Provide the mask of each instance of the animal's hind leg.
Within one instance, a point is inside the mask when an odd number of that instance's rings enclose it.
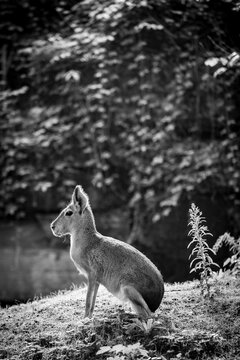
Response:
[[[143,298],[139,292],[132,286],[125,286],[122,290],[126,299],[129,300],[133,309],[139,316],[143,318],[147,318],[151,316],[152,314],[148,306]]]

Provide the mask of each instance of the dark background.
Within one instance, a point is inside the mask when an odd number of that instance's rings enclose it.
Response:
[[[0,299],[3,304],[21,301],[80,283],[78,275],[70,261],[67,251],[69,244],[53,237],[48,225],[69,200],[76,184],[81,184],[89,195],[99,231],[131,243],[148,255],[162,271],[166,281],[182,281],[189,279],[188,244],[188,210],[192,201],[200,207],[213,235],[210,246],[226,231],[239,237],[240,211],[239,189],[240,167],[239,155],[240,139],[239,105],[240,55],[240,17],[238,1],[148,0],[63,1],[31,0],[16,1],[0,0],[0,129],[1,133],[0,240]],[[222,262],[224,253],[220,254],[218,261]]]

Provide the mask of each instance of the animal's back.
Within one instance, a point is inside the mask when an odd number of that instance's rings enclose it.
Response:
[[[142,253],[132,246],[114,238],[106,237],[99,234],[96,246],[92,248],[88,255],[92,266],[96,268],[98,278],[100,283],[101,283],[111,292],[115,295],[121,298],[121,289],[125,286],[132,286],[141,294],[151,311],[153,312],[160,306],[164,291],[163,279],[161,274],[155,265]]]

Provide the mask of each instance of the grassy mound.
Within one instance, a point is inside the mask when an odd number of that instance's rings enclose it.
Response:
[[[188,282],[181,284],[166,285],[166,290],[163,302],[156,314],[154,319],[147,322],[141,322],[125,307],[102,287],[99,291],[93,319],[83,319],[86,289],[76,289],[24,304],[19,305],[0,310],[0,359],[9,359],[36,360],[47,359],[52,360],[59,359],[63,360],[84,359],[192,359],[240,359],[240,280],[232,278],[219,279],[214,286],[214,297],[210,300],[203,300],[197,282]]]

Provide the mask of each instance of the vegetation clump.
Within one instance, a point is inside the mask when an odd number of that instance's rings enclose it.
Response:
[[[4,0],[2,13],[7,16],[3,21],[3,61],[4,85],[1,89],[1,131],[4,136],[2,143],[3,155],[0,160],[2,172],[0,194],[3,200],[0,205],[1,216],[16,218],[23,217],[41,209],[43,197],[56,198],[61,209],[78,178],[87,174],[86,182],[100,189],[102,194],[111,194],[111,201],[118,205],[125,204],[131,210],[133,226],[130,241],[142,237],[147,226],[170,214],[186,193],[193,199],[193,194],[204,193],[211,196],[224,198],[235,233],[239,230],[239,168],[239,89],[240,64],[238,31],[239,21],[239,8],[234,1],[219,0],[217,4],[213,1],[172,0],[128,1],[111,0],[101,1],[57,0],[53,2],[41,0],[42,11],[30,0],[25,0],[12,5]],[[8,26],[10,19],[14,26]]]
[[[231,254],[230,255],[224,262],[223,266],[226,274],[226,272],[230,274],[235,276],[239,276],[240,274],[240,238],[236,239],[229,234],[230,233],[226,233],[221,236],[218,239],[214,245],[213,250],[217,253],[222,246],[224,245],[228,246]]]
[[[190,255],[188,259],[193,258],[190,264],[190,273],[195,272],[199,273],[200,277],[201,291],[204,296],[210,297],[210,288],[209,279],[213,273],[212,266],[219,267],[219,265],[214,262],[212,258],[213,255],[216,255],[213,249],[210,248],[206,240],[206,236],[212,236],[208,229],[207,225],[204,225],[205,221],[199,208],[193,203],[189,211],[190,219],[189,224],[191,227],[189,234],[193,238],[188,247],[194,246]]]

